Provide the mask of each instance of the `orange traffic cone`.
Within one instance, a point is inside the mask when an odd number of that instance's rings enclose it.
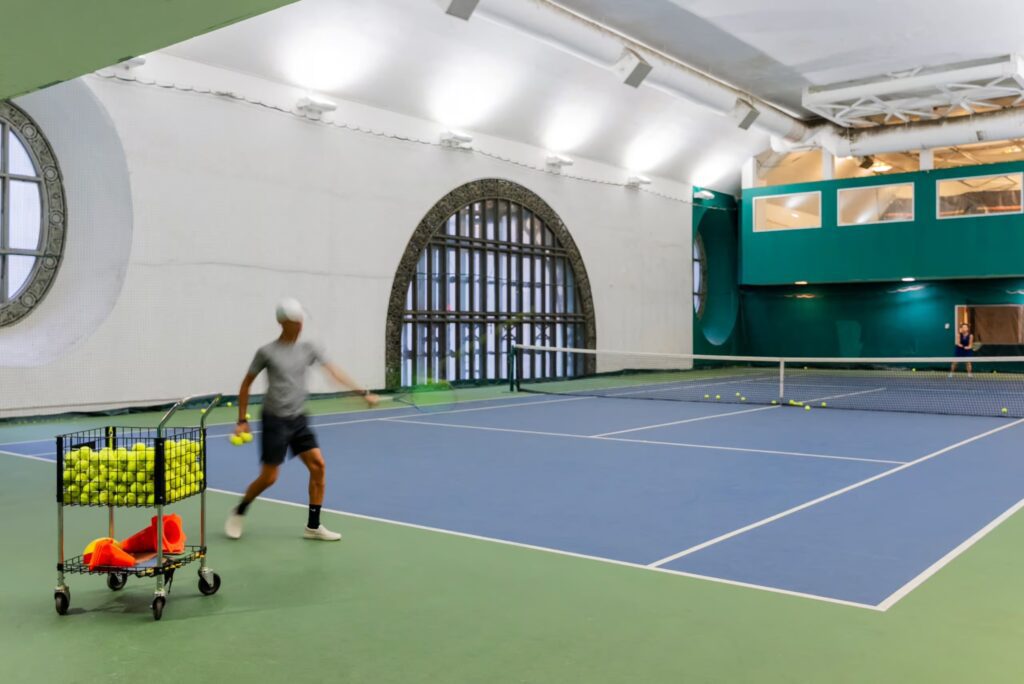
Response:
[[[183,553],[186,537],[182,527],[182,521],[178,514],[164,515],[163,524],[163,537],[162,544],[164,553]],[[121,548],[132,553],[156,551],[156,523],[157,519],[154,515],[150,526],[121,542]]]
[[[92,556],[97,546],[103,542],[111,541],[110,542],[116,541],[109,537],[97,538],[88,544],[83,553],[82,559],[85,564],[90,564]]]
[[[100,566],[111,567],[133,567],[136,563],[135,558],[121,549],[113,539],[102,539],[97,542],[90,555],[90,559],[88,563],[91,571]]]

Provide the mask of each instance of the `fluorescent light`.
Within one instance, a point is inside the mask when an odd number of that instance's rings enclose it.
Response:
[[[626,185],[631,188],[638,188],[644,185],[650,184],[651,180],[645,176],[639,174],[630,176],[629,176],[627,180]]]
[[[567,156],[555,153],[549,153],[546,159],[546,163],[549,168],[557,171],[564,167],[573,165],[574,160]]]
[[[875,161],[874,164],[867,170],[877,173],[882,173],[890,171],[893,167],[889,164],[882,161]]]
[[[700,189],[702,190],[695,191],[693,195],[693,199],[705,200],[709,200],[714,198],[714,193],[705,189]]]
[[[795,280],[794,285],[803,286],[808,284],[808,281],[800,280],[801,281],[796,281]]]
[[[800,217],[799,213],[795,212],[790,212],[792,217],[794,218],[798,218]]]
[[[903,282],[913,282],[917,279],[913,277],[902,277],[901,280]]]
[[[323,98],[311,95],[302,98],[297,101],[297,109],[305,114],[310,114],[316,117],[322,116],[322,114],[337,110],[337,105],[330,101]]]
[[[446,131],[441,134],[440,141],[442,146],[460,149],[471,149],[473,140],[473,137],[467,134],[453,131]]]

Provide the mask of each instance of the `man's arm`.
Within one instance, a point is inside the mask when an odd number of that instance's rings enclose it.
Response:
[[[376,405],[379,401],[379,397],[371,393],[365,388],[358,383],[342,369],[334,364],[329,362],[323,364],[326,372],[339,384],[346,388],[362,395],[366,401],[371,407]]]
[[[238,401],[238,421],[236,425],[235,434],[239,434],[244,432],[248,432],[247,408],[248,408],[250,389],[252,384],[257,376],[251,373],[247,373],[243,380],[239,390]]]

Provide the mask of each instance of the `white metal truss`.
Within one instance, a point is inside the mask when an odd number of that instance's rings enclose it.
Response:
[[[806,88],[801,102],[805,108],[841,126],[862,128],[975,114],[1024,105],[1024,60],[1018,55],[1008,55],[995,58],[969,61],[933,67],[921,67],[877,77]]]

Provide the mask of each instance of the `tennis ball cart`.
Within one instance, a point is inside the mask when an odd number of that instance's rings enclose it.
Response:
[[[61,435],[56,438],[58,531],[57,585],[53,593],[57,614],[67,615],[72,596],[65,577],[70,574],[105,575],[108,588],[118,592],[124,588],[129,577],[155,578],[156,587],[151,606],[154,620],[160,620],[177,570],[190,563],[199,562],[198,587],[201,594],[209,596],[218,592],[221,577],[207,566],[206,525],[206,420],[222,397],[218,394],[187,397],[172,405],[155,428],[113,427],[96,428]],[[108,536],[91,544],[82,555],[65,558],[64,527],[65,508],[102,507],[108,510]],[[131,538],[135,546],[145,546],[150,539],[153,549],[142,548],[138,556],[124,552],[115,540],[115,509],[155,508],[151,526]],[[165,519],[164,508],[195,496],[200,500],[200,537],[198,545],[184,545],[184,534],[168,543],[167,532],[173,536],[181,532],[179,517],[172,515]],[[183,405],[205,404],[198,427],[167,427],[168,422]]]

